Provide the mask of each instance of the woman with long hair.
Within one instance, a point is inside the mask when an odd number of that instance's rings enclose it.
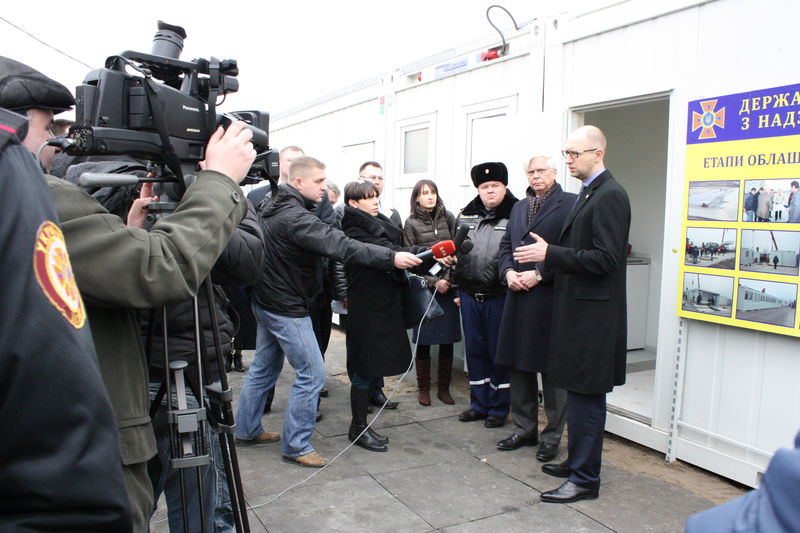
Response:
[[[419,393],[417,398],[420,404],[426,406],[430,405],[431,362],[430,349],[432,345],[439,345],[437,389],[437,398],[445,404],[452,405],[454,401],[449,391],[453,361],[453,344],[461,340],[461,326],[459,309],[453,301],[456,296],[452,288],[450,268],[444,268],[436,276],[430,275],[425,276],[428,286],[436,292],[436,300],[444,311],[443,315],[423,324],[421,330],[414,328],[413,339],[417,343],[416,366]],[[417,182],[412,192],[410,201],[411,213],[404,225],[404,243],[408,246],[423,246],[427,247],[444,240],[452,239],[455,232],[455,216],[446,210],[435,182],[425,179]]]

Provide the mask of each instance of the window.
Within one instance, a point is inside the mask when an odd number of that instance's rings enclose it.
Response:
[[[405,131],[404,135],[403,166],[402,173],[407,174],[428,173],[429,137],[429,128],[425,127],[418,129]]]
[[[397,165],[400,176],[398,187],[412,187],[419,179],[432,179],[435,169],[436,112],[399,121],[397,133],[398,153]]]

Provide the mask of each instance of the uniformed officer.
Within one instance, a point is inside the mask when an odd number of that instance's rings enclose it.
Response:
[[[485,419],[484,425],[489,428],[500,427],[504,424],[510,408],[509,367],[495,363],[495,354],[506,291],[498,276],[498,253],[501,240],[505,232],[511,210],[517,199],[507,188],[508,172],[504,163],[489,162],[477,165],[471,169],[472,180],[479,193],[459,214],[456,225],[467,225],[470,229],[467,237],[475,244],[473,250],[459,259],[454,272],[454,279],[459,288],[461,314],[463,323],[471,402],[470,408],[460,414],[459,419],[465,422]]]
[[[242,122],[234,122],[225,132],[221,128],[211,137],[206,152],[206,171],[200,172],[174,213],[154,224],[150,232],[126,225],[118,216],[110,214],[94,199],[72,184],[51,176],[46,177],[70,255],[78,288],[87,302],[86,313],[92,325],[92,334],[104,383],[109,393],[119,429],[120,452],[126,484],[131,501],[135,533],[148,531],[153,504],[153,491],[147,472],[147,461],[155,455],[156,447],[148,412],[149,403],[147,363],[138,329],[136,310],[163,306],[192,298],[246,212],[246,203],[238,184],[245,176],[255,157],[251,133]],[[15,110],[27,112],[30,119],[28,136],[32,139],[29,149],[38,149],[37,140],[47,139],[53,108],[71,104],[72,97],[63,85],[20,63],[0,56],[0,106],[11,105]],[[144,206],[153,199],[145,197],[135,202],[128,220],[136,221],[144,216]]]
[[[41,171],[28,150],[19,143],[27,128],[27,120],[22,116],[0,108],[0,241],[3,250],[0,256],[0,300],[5,309],[0,325],[0,426],[4,431],[0,446],[0,531],[130,531],[131,511],[120,463],[116,426],[109,399],[101,379],[83,302],[77,288],[63,236]]]

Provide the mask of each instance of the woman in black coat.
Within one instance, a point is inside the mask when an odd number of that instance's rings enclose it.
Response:
[[[401,300],[403,287],[408,281],[405,273],[397,269],[386,271],[354,264],[347,264],[348,279],[347,364],[351,380],[351,398],[352,422],[349,429],[349,438],[361,447],[373,451],[387,451],[388,439],[367,427],[366,417],[371,386],[383,376],[400,374],[406,371],[411,361],[411,351],[402,315]],[[341,227],[348,237],[364,242],[414,253],[425,250],[421,247],[402,248],[402,231],[385,216],[379,213],[378,191],[371,182],[360,180],[345,186],[345,209]]]
[[[436,291],[436,299],[445,314],[422,324],[421,332],[415,327],[412,340],[418,343],[415,362],[418,382],[418,400],[421,405],[427,406],[431,405],[430,392],[430,345],[439,345],[437,388],[437,396],[444,404],[453,405],[454,401],[449,391],[453,361],[453,344],[461,340],[460,310],[454,303],[455,294],[452,288],[450,268],[445,268],[436,276],[428,275],[424,276],[429,288]],[[411,193],[411,214],[404,224],[404,241],[407,246],[417,245],[429,247],[438,242],[454,238],[455,217],[445,209],[444,204],[439,195],[437,185],[432,180],[419,180]]]

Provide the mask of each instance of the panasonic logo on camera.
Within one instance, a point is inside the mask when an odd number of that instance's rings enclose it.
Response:
[[[182,105],[182,109],[185,110],[189,111],[198,112],[200,111],[199,108],[190,107],[185,105]]]
[[[200,129],[188,128],[185,130],[190,133],[200,133]]]

